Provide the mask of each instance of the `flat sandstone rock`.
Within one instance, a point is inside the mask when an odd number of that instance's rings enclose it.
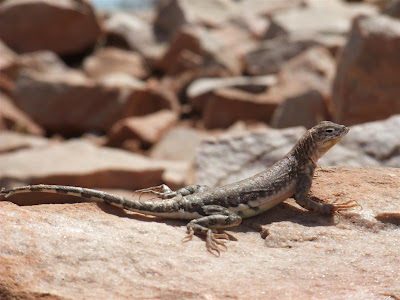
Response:
[[[244,299],[387,299],[400,297],[399,281],[400,217],[400,169],[388,168],[367,168],[333,167],[318,170],[313,185],[312,194],[329,202],[356,200],[363,209],[344,212],[332,218],[305,211],[290,200],[257,217],[245,220],[240,226],[227,231],[238,239],[228,243],[228,251],[217,258],[206,251],[205,241],[198,237],[187,243],[181,241],[185,234],[186,222],[145,217],[137,214],[127,213],[104,204],[88,203],[62,204],[45,204],[33,206],[19,206],[13,203],[13,196],[0,203],[0,296],[4,299],[95,299],[189,299]],[[36,197],[39,203],[43,194],[37,192]]]

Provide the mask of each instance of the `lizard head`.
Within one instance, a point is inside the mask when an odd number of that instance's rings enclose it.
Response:
[[[319,153],[316,153],[318,159],[337,143],[348,133],[349,129],[348,127],[328,121],[322,121],[317,125],[310,129],[310,134],[311,138],[315,145]]]

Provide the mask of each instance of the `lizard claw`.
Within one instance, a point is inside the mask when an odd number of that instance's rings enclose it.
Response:
[[[229,236],[224,233],[222,234],[214,233],[210,228],[207,232],[206,242],[207,250],[214,255],[218,257],[220,256],[220,252],[222,251],[226,251],[227,249],[227,245],[226,247],[225,242],[218,240],[220,239],[224,239],[229,240]]]
[[[336,199],[333,204],[334,208],[334,211],[337,212],[348,210],[353,208],[357,207],[361,210],[362,210],[362,206],[356,201],[355,200],[351,200],[346,202],[344,202],[337,204],[335,203],[340,199]]]
[[[193,239],[194,231],[195,230],[188,230],[188,233],[186,237],[185,237],[180,241],[184,242],[187,242],[192,240]]]

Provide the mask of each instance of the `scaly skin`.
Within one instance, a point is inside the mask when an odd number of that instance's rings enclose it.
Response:
[[[157,201],[139,201],[91,189],[76,187],[52,185],[35,185],[19,187],[1,191],[0,195],[7,197],[15,193],[36,192],[44,192],[68,194],[100,201],[132,211],[165,218],[184,219],[192,220],[187,224],[188,235],[184,240],[190,240],[194,234],[205,234],[207,249],[216,256],[226,247],[220,239],[229,239],[225,233],[215,233],[219,229],[223,229],[239,225],[243,218],[248,218],[260,214],[288,198],[293,196],[299,205],[307,209],[319,212],[323,214],[331,214],[338,210],[348,209],[357,205],[350,203],[345,203],[341,205],[321,204],[307,197],[312,181],[317,161],[349,131],[347,127],[327,121],[323,121],[306,132],[289,153],[265,171],[238,182],[215,188],[209,188],[205,186],[194,185],[183,188],[175,192],[165,185],[139,190],[138,193],[151,193],[162,199]]]

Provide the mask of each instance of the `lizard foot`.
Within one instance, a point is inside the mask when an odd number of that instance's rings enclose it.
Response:
[[[356,201],[355,200],[351,200],[349,201],[336,204],[340,199],[337,199],[332,203],[334,208],[334,212],[338,212],[348,210],[357,207],[361,209],[359,210],[362,210],[362,206]]]
[[[225,242],[220,240],[221,239],[229,240],[229,236],[227,234],[223,233],[222,234],[216,233],[209,229],[207,232],[206,242],[207,250],[214,255],[219,257],[221,251],[226,251],[227,249],[227,245],[226,247]]]
[[[139,193],[139,201],[143,194],[150,193],[155,195],[160,198],[164,199],[168,199],[173,197],[176,196],[176,192],[173,192],[167,185],[163,184],[160,184],[162,185],[147,188],[141,189],[134,191],[134,195],[135,193]]]

